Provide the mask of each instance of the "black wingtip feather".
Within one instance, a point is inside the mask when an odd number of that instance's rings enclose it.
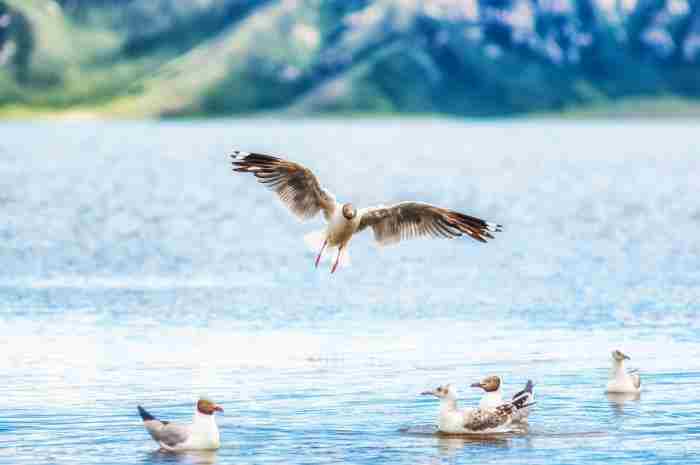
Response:
[[[488,239],[495,239],[494,233],[502,231],[502,225],[494,223],[487,222],[479,218],[467,215],[457,212],[449,212],[453,223],[451,225],[460,231],[468,235],[479,242],[486,243]]]
[[[529,399],[533,392],[534,384],[532,380],[528,380],[524,389],[516,393],[513,397],[513,404],[520,408],[524,408],[524,403]],[[530,393],[530,396],[526,395]]]
[[[272,156],[262,154],[237,151],[234,151],[231,155],[232,172],[243,172],[241,173],[251,172],[255,173],[258,178],[260,170],[274,170],[277,165],[283,162],[282,159]]]
[[[241,151],[233,151],[230,157],[238,162],[266,163],[277,162],[281,161],[281,158],[269,155],[262,154],[258,153],[253,153]]]
[[[534,384],[532,380],[528,380],[525,387],[524,391],[531,393],[533,392]]]
[[[144,409],[142,406],[138,405],[137,407],[140,415],[143,421],[147,421],[156,420],[156,418]]]

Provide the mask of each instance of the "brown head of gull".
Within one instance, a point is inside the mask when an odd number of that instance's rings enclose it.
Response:
[[[356,217],[357,213],[357,211],[353,206],[352,204],[348,203],[347,203],[342,206],[342,211],[343,215],[346,220],[352,220]]]
[[[500,388],[501,384],[501,377],[494,375],[493,376],[489,376],[483,379],[479,382],[471,384],[471,387],[482,388],[486,392],[498,392]]]

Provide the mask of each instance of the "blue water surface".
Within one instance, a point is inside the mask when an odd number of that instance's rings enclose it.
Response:
[[[261,120],[205,122],[146,122],[2,123],[0,139],[0,464],[145,464],[162,463],[277,464],[430,464],[434,463],[497,464],[697,463],[700,450],[700,157],[697,122],[460,122],[440,120],[381,120],[277,121]],[[234,148],[282,154],[309,166],[338,198],[361,206],[415,199],[435,203],[504,224],[504,231],[488,245],[468,240],[421,240],[377,250],[368,232],[350,243],[351,266],[330,276],[328,262],[314,270],[314,252],[305,248],[302,236],[323,226],[320,219],[302,225],[252,177],[231,174],[228,155]],[[433,434],[438,404],[418,393],[450,381],[459,387],[461,405],[475,405],[480,394],[468,385],[488,374],[501,374],[508,395],[533,378],[538,399],[527,433],[491,438],[440,437]],[[195,399],[205,393],[226,408],[219,420],[223,448],[213,453],[162,454],[144,431],[135,408],[140,403],[164,420],[189,421]],[[641,371],[643,392],[638,400],[605,396],[611,349],[623,349]]]

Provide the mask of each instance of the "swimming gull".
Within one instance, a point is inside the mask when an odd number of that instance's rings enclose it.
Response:
[[[424,391],[421,395],[432,395],[440,399],[440,409],[438,423],[439,432],[454,434],[482,434],[503,433],[511,431],[512,415],[522,408],[526,408],[530,404],[515,404],[511,402],[504,403],[493,408],[461,409],[457,408],[457,395],[456,388],[451,384],[428,391]]]
[[[480,399],[479,408],[494,408],[504,403],[502,395],[502,377],[494,375],[485,378],[479,382],[471,384],[471,387],[480,388],[484,390],[484,396]],[[528,380],[524,389],[516,393],[512,398],[510,402],[518,405],[530,405],[534,404],[534,394],[533,390],[534,384],[531,380]],[[513,415],[513,422],[526,422],[530,412],[530,408],[526,407],[517,410]]]
[[[630,360],[630,357],[617,349],[612,352],[612,365],[607,386],[606,392],[611,393],[638,393],[641,389],[641,382],[640,375],[634,370],[628,372],[625,368],[625,360]]]
[[[214,450],[220,447],[219,431],[214,416],[215,412],[223,412],[223,408],[206,398],[200,398],[197,403],[191,424],[185,425],[158,420],[152,415],[139,405],[138,410],[146,429],[154,440],[159,444],[162,449],[169,451],[200,450]]]

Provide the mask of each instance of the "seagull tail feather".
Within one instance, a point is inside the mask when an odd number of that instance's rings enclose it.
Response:
[[[156,418],[143,408],[143,407],[139,405],[137,406],[139,414],[144,422],[147,421],[156,420]]]
[[[525,408],[533,399],[533,392],[534,384],[532,380],[528,380],[524,389],[520,391],[513,396],[512,403],[519,409]]]

